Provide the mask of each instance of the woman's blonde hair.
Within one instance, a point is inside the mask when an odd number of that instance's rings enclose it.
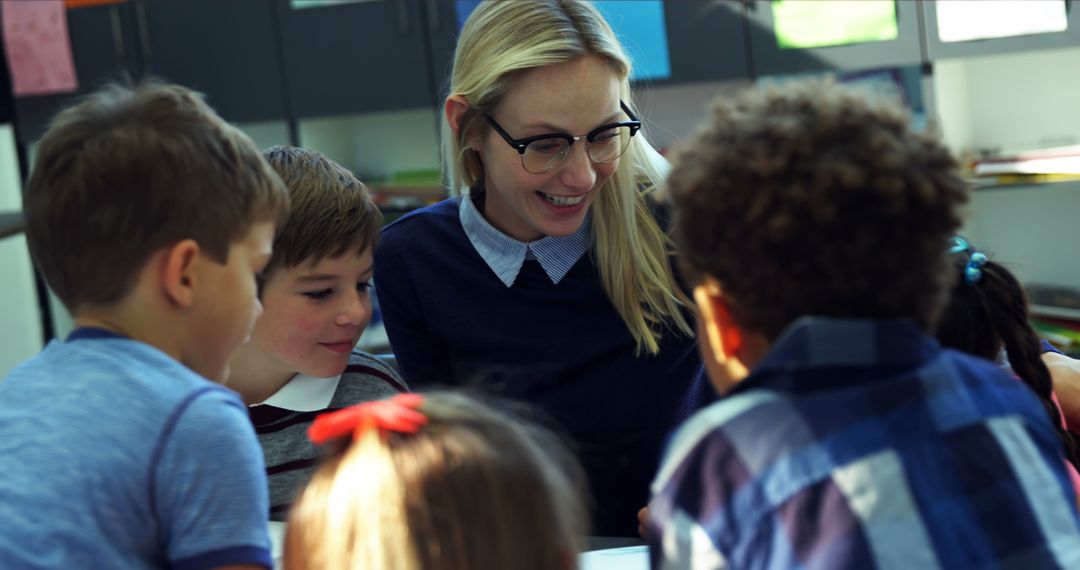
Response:
[[[292,570],[496,570],[566,570],[575,568],[587,527],[584,504],[585,480],[581,468],[553,434],[522,418],[509,415],[468,396],[450,393],[427,393],[419,409],[429,420],[416,434],[388,433],[369,428],[357,441],[337,441],[301,495],[290,516],[285,543],[285,567]]]
[[[621,99],[631,107],[630,62],[609,25],[589,2],[578,0],[488,0],[480,4],[466,21],[457,43],[448,95],[464,96],[471,107],[462,115],[457,133],[452,132],[444,116],[442,135],[443,161],[453,193],[463,195],[483,180],[482,165],[474,150],[467,148],[467,141],[488,127],[480,116],[496,106],[519,74],[530,69],[568,62],[589,54],[604,60],[621,79]],[[683,310],[692,306],[674,278],[669,261],[673,246],[669,236],[658,226],[647,200],[659,188],[670,167],[640,133],[633,138],[615,173],[601,187],[592,206],[594,253],[605,291],[636,341],[638,351],[656,355],[664,328],[673,328],[689,336],[694,335]]]

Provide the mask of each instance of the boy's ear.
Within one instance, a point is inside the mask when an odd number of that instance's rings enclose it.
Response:
[[[168,248],[164,254],[164,259],[161,269],[161,287],[166,298],[172,305],[182,308],[189,308],[194,303],[194,291],[197,284],[197,266],[200,255],[200,248],[197,242],[191,239],[185,239],[174,244]]]
[[[698,340],[707,342],[712,350],[713,357],[722,362],[731,358],[742,348],[743,342],[742,331],[736,323],[732,315],[729,304],[723,294],[722,288],[718,281],[711,277],[706,277],[704,281],[693,289],[693,295],[699,310],[703,331],[705,338]]]
[[[461,119],[465,113],[470,107],[470,105],[463,95],[452,95],[446,98],[444,108],[448,123],[451,129],[455,134],[459,132]]]

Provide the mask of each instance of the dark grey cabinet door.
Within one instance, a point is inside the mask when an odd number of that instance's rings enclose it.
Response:
[[[74,62],[79,86],[77,93],[70,94],[24,97],[14,100],[20,140],[25,143],[31,143],[39,139],[46,129],[53,116],[80,96],[91,92],[110,80],[119,80],[132,75],[138,56],[132,24],[134,11],[128,3],[114,5],[80,8],[68,10],[68,25]]]
[[[774,20],[771,0],[754,0],[747,4],[747,21],[754,72],[756,76],[825,71],[855,71],[867,69],[918,65],[925,61],[921,40],[920,12],[922,0],[896,0],[894,4],[897,28],[896,39],[842,45],[796,49],[783,49],[779,46],[774,26]]]
[[[135,5],[144,72],[185,86],[203,93],[211,105],[228,121],[239,122],[284,119],[287,115],[273,0],[138,0]]]
[[[370,0],[359,2],[343,2],[315,8],[294,8],[290,0],[277,0],[280,18],[284,60],[290,100],[297,118],[426,107],[433,105],[436,100],[428,51],[429,37],[428,25],[423,16],[424,2],[420,0]]]
[[[428,32],[429,44],[429,60],[431,64],[431,84],[434,91],[436,105],[441,109],[442,101],[448,93],[450,78],[452,71],[453,58],[459,33],[459,20],[455,5],[454,0],[424,0],[424,8],[423,13]]]
[[[1073,46],[1080,46],[1080,3],[1075,0],[1064,0],[1067,17],[1067,29],[1063,31],[1010,37],[954,42],[944,42],[940,41],[936,2],[924,2],[923,7],[928,56],[931,60],[935,59],[965,57]]]
[[[666,0],[664,4],[669,52],[672,73],[669,81],[654,81],[658,84],[738,79],[751,77],[743,3],[739,0]]]

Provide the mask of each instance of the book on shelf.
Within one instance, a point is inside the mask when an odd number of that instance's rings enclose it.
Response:
[[[1059,349],[1074,357],[1080,355],[1080,289],[1056,285],[1031,283],[1024,286],[1028,298],[1031,324],[1037,333]]]
[[[1009,156],[993,157],[975,160],[973,171],[977,177],[987,176],[1016,175],[1056,175],[1060,177],[1074,177],[1069,179],[1080,179],[1080,145],[1067,146],[1028,151]]]

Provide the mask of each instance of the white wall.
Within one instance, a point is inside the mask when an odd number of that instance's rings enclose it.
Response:
[[[387,178],[395,172],[413,170],[437,170],[439,166],[439,152],[437,134],[437,115],[433,108],[300,120],[299,129],[301,146],[319,151],[351,170],[363,181]]]
[[[659,149],[668,149],[674,144],[692,135],[708,121],[711,115],[711,104],[718,97],[729,96],[742,89],[750,87],[754,84],[749,81],[731,81],[657,87],[646,85],[636,87],[634,91],[635,101],[644,124],[644,129],[651,143]]]
[[[267,121],[269,122],[245,123],[236,124],[236,126],[246,133],[260,150],[277,145],[289,145],[289,135],[287,121]]]
[[[1080,48],[1066,48],[935,62],[934,67],[936,101],[946,140],[956,152],[983,149],[998,149],[1004,153],[1080,143]]]
[[[42,347],[42,329],[35,288],[32,267],[24,235],[18,235],[0,239],[0,317],[0,378],[7,375],[14,366],[37,353]],[[21,186],[13,133],[10,125],[0,125],[0,212],[21,211]]]
[[[1031,186],[1017,186],[980,190],[973,193],[970,205],[970,218],[961,233],[970,238],[978,248],[1009,268],[1022,283],[1039,284],[1080,288],[1080,265],[1077,261],[1077,248],[1080,241],[1077,218],[1080,213],[1080,183],[1060,183]]]
[[[958,154],[967,155],[983,150],[1005,154],[1029,150],[1080,143],[1080,48],[1067,48],[934,62],[933,86],[938,118],[947,144]],[[1080,288],[1080,263],[1076,263],[1076,248],[1080,241],[1080,225],[1076,221],[1080,208],[1080,183],[982,189],[973,193],[963,233],[994,259],[1008,266],[1022,282]]]

